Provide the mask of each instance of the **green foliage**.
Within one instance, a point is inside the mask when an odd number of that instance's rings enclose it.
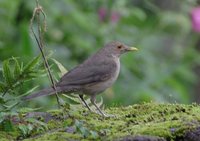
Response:
[[[17,115],[15,112],[9,113],[5,112],[1,112],[0,115],[0,131],[11,132],[11,131],[15,131],[14,125],[12,121],[11,117],[13,117]]]
[[[81,134],[84,138],[88,138],[90,136],[94,139],[98,138],[98,136],[97,132],[90,130],[86,127],[84,127],[83,123],[81,121],[75,120],[75,126],[77,131],[81,133]]]
[[[32,134],[40,132],[45,131],[48,129],[47,124],[42,121],[38,120],[37,118],[27,117],[26,116],[27,113],[30,113],[38,109],[25,108],[21,108],[16,112],[1,112],[0,115],[0,131],[3,131],[8,133],[17,131],[19,133],[18,135],[22,138],[28,137]]]
[[[33,127],[29,124],[28,125],[20,124],[18,127],[21,132],[22,136],[24,137],[28,137],[29,134],[30,136],[32,129],[33,131]]]
[[[21,134],[23,138],[26,137],[30,136],[32,133],[33,135],[33,131],[37,133],[38,132],[44,131],[48,129],[47,124],[36,119],[32,118],[27,118],[29,119],[25,119],[24,123],[18,125],[18,128],[21,133]]]
[[[10,110],[17,105],[20,101],[20,97],[28,94],[32,92],[35,88],[28,89],[24,89],[24,85],[29,81],[42,75],[44,71],[43,69],[39,69],[41,65],[40,56],[38,56],[33,59],[24,66],[23,67],[23,63],[20,63],[17,58],[11,58],[4,61],[3,64],[2,73],[3,79],[0,83],[0,110],[3,111],[8,111]]]
[[[33,59],[24,66],[16,58],[12,58],[4,61],[2,70],[2,74],[4,79],[1,83],[1,91],[0,104],[1,108],[0,119],[0,131],[10,132],[16,130],[20,131],[20,138],[26,138],[35,133],[41,132],[47,130],[48,128],[46,123],[35,118],[30,118],[23,115],[25,115],[41,108],[34,109],[26,107],[16,109],[13,113],[12,109],[17,106],[20,102],[22,103],[24,102],[19,99],[23,96],[33,92],[34,88],[29,89],[23,93],[22,93],[21,89],[25,83],[29,82],[29,81],[42,75],[44,71],[40,68],[41,64],[40,60],[40,56]],[[77,107],[74,109],[78,109],[82,107],[82,102],[81,104],[78,96],[65,95],[63,94],[65,98],[65,102],[60,98],[62,102],[63,106],[63,111],[65,110],[69,111],[71,107]],[[80,132],[83,137],[88,137],[95,138],[97,137],[97,133],[86,128],[81,126],[83,125],[77,119],[75,122],[75,127],[77,128],[77,132]],[[66,71],[65,67],[60,63],[54,59],[52,59],[61,72],[62,75],[64,73],[61,71]],[[98,104],[100,107],[103,103],[102,99]],[[86,98],[87,103],[89,103],[89,98]]]

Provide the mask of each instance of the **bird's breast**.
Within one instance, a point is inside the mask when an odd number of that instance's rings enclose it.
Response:
[[[109,87],[115,82],[118,77],[120,70],[120,62],[118,58],[115,62],[116,62],[115,66],[113,66],[117,68],[115,70],[112,75],[112,76],[108,81],[107,83],[109,84]]]
[[[110,70],[114,70],[111,74],[111,75],[110,79],[107,80],[96,84],[89,88],[89,95],[92,94],[98,94],[102,92],[113,85],[113,83],[117,80],[120,70],[120,63],[118,59],[116,62],[115,60],[115,65],[112,66],[114,67]]]

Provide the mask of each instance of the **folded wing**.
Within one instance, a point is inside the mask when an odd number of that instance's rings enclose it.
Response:
[[[65,86],[70,86],[74,85],[81,86],[94,84],[96,83],[105,81],[111,78],[113,73],[115,73],[112,71],[116,69],[113,68],[116,67],[114,63],[113,64],[102,62],[104,63],[87,66],[85,65],[78,66],[64,75],[61,79],[57,84],[58,87]]]

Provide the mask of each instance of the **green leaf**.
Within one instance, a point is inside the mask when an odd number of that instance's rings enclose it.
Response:
[[[5,60],[3,63],[3,76],[6,82],[9,86],[11,86],[14,79],[13,75],[9,66],[9,60]]]
[[[37,86],[36,86],[32,88],[27,91],[19,96],[18,98],[25,96],[33,92],[35,91],[33,90],[35,90],[39,87]]]
[[[19,76],[21,73],[21,68],[17,59],[13,57],[13,59],[15,62],[14,75],[15,78]]]
[[[52,59],[59,69],[61,73],[61,77],[62,76],[66,73],[67,73],[67,69],[59,62],[55,59]]]
[[[78,98],[70,97],[70,96],[66,94],[61,94],[68,99],[65,101],[70,104],[80,104],[80,100]]]
[[[88,137],[90,133],[88,129],[85,127],[84,127],[83,123],[77,120],[75,120],[75,125],[77,129],[82,135],[84,137]]]
[[[103,108],[104,108],[103,103],[103,99],[104,98],[100,97],[101,98],[99,102],[96,103],[98,107]]]
[[[20,113],[27,113],[39,110],[42,108],[31,108],[25,107],[23,108],[17,109],[17,112]]]
[[[88,129],[86,127],[82,127],[79,129],[83,136],[84,137],[88,137],[90,133]]]
[[[19,102],[17,102],[11,105],[4,105],[6,104],[2,105],[5,109],[4,111],[8,111],[15,107],[15,106],[19,104]]]
[[[40,61],[40,55],[36,57],[32,60],[25,66],[23,70],[24,72],[28,72],[32,70]]]
[[[99,138],[98,137],[98,136],[97,132],[93,131],[90,131],[90,133],[93,139]]]

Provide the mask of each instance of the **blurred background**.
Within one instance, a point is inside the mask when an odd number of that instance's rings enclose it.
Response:
[[[47,16],[47,32],[45,35],[45,45],[48,51],[53,52],[52,58],[54,58],[65,66],[68,70],[80,63],[90,55],[95,52],[106,43],[113,40],[117,40],[131,46],[139,48],[139,52],[130,53],[121,57],[121,72],[118,80],[111,89],[109,89],[102,95],[106,106],[118,106],[151,101],[177,103],[185,103],[200,102],[200,58],[199,54],[200,48],[200,0],[136,0],[43,0],[39,0]],[[40,53],[34,39],[30,37],[29,23],[35,4],[35,0],[0,0],[0,67],[2,67],[2,61],[13,56],[18,58],[25,63]],[[51,107],[56,105],[56,99],[53,97],[43,97],[28,103],[31,106],[42,106]],[[38,90],[51,85],[47,76],[33,79],[25,88],[30,89],[38,85]],[[54,69],[53,73],[57,76],[58,70]]]

